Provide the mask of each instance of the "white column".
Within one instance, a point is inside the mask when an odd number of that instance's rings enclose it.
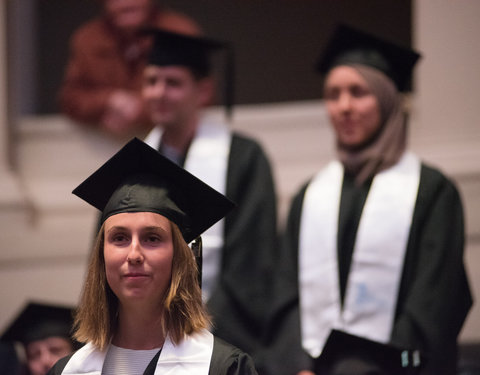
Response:
[[[455,134],[459,136],[470,134],[478,134],[478,107],[480,76],[479,64],[480,56],[480,48],[478,48],[478,36],[480,32],[480,2],[476,0],[416,0],[414,8],[414,43],[423,55],[416,71],[417,81],[419,126],[430,134]]]
[[[13,149],[12,141],[10,131],[9,117],[7,67],[8,58],[7,43],[6,44],[7,28],[6,22],[7,16],[7,1],[0,1],[0,219],[8,219],[12,210],[22,209],[23,205],[23,199],[17,178],[12,170],[10,162],[10,156]]]
[[[428,161],[438,166],[454,179],[458,186],[464,202],[467,235],[465,261],[474,299],[480,296],[480,131],[478,111],[480,100],[480,71],[479,67],[480,51],[478,40],[480,33],[480,0],[414,0],[414,45],[424,55],[416,70],[416,91],[411,135],[413,147]],[[480,337],[480,305],[476,303],[470,312],[460,337],[461,341],[478,341]]]

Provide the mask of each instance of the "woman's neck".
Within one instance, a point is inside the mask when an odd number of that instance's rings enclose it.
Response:
[[[163,310],[159,309],[129,308],[124,307],[119,310],[118,325],[116,331],[112,340],[112,344],[123,348],[141,350],[147,350],[162,347],[165,340],[166,334],[163,329],[162,325],[163,319]]]

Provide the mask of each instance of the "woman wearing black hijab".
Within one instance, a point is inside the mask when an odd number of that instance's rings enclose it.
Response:
[[[355,374],[386,373],[404,374],[408,371],[419,371],[423,374],[454,374],[456,366],[456,340],[472,302],[463,262],[464,240],[464,219],[460,196],[454,184],[438,170],[427,165],[407,149],[407,125],[400,92],[407,90],[412,70],[419,56],[416,52],[342,25],[337,30],[318,62],[317,69],[324,77],[324,101],[337,140],[337,157],[302,187],[293,199],[282,243],[283,248],[276,285],[277,289],[270,335],[271,344],[267,352],[267,374],[341,374],[334,369],[345,368],[342,363],[357,363]],[[326,342],[333,329],[381,344],[411,350],[405,352],[410,362],[400,355],[383,369],[375,357],[376,350],[363,350],[359,355],[359,346],[344,347],[344,355],[332,362],[333,351],[326,350]],[[359,360],[366,364],[364,373],[360,371]],[[286,363],[278,359],[287,356],[292,359]],[[334,353],[343,352],[340,344]]]

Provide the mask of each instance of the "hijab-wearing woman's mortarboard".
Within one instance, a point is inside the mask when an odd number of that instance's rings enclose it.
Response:
[[[418,351],[399,348],[390,344],[385,344],[337,330],[332,330],[326,342],[321,355],[316,361],[315,369],[317,374],[342,375],[363,375],[368,374],[391,375],[401,375],[414,374],[421,367],[421,359]]]
[[[152,28],[144,30],[144,33],[149,34],[153,36],[153,44],[148,61],[148,65],[165,66],[183,66],[188,68],[201,78],[210,76],[212,68],[212,55],[216,52],[225,51],[225,69],[224,73],[225,99],[225,106],[228,114],[230,115],[234,100],[234,66],[233,47],[230,43],[201,36],[194,36],[177,33],[161,29],[155,29]]]
[[[233,202],[185,170],[163,156],[157,151],[135,137],[75,189],[73,193],[102,212],[102,222],[112,215],[128,212],[154,212],[166,217],[177,225],[181,231],[186,242],[189,243],[222,218],[235,206]]]
[[[64,306],[47,304],[35,302],[29,302],[10,324],[0,338],[1,341],[16,342],[20,342],[27,344],[34,341],[41,340],[51,337],[60,337],[68,339],[73,342],[71,338],[71,334],[73,321],[73,308]]]
[[[380,70],[394,81],[399,91],[404,91],[408,90],[413,68],[420,57],[420,54],[413,50],[377,37],[373,35],[345,25],[339,25],[335,30],[326,47],[322,52],[315,66],[317,71],[324,75],[332,68],[339,65],[359,64],[369,66]]]

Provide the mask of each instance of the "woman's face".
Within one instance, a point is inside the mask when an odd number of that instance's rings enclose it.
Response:
[[[37,340],[29,343],[25,346],[27,364],[31,375],[45,375],[48,371],[58,360],[72,352],[73,350],[71,342],[67,339],[62,337],[53,336],[41,340]]]
[[[105,222],[105,232],[104,253],[107,282],[119,300],[121,304],[144,302],[156,304],[162,301],[171,279],[173,252],[172,232],[170,221],[165,217],[155,213],[147,212],[137,212],[135,213],[122,213],[111,216]]]
[[[332,69],[328,74],[325,82],[324,91],[324,96],[328,113],[336,134],[337,140],[341,145],[348,148],[361,146],[367,142],[376,134],[380,127],[381,121],[380,109],[377,99],[371,91],[366,81],[354,68],[347,66],[339,66]]]

